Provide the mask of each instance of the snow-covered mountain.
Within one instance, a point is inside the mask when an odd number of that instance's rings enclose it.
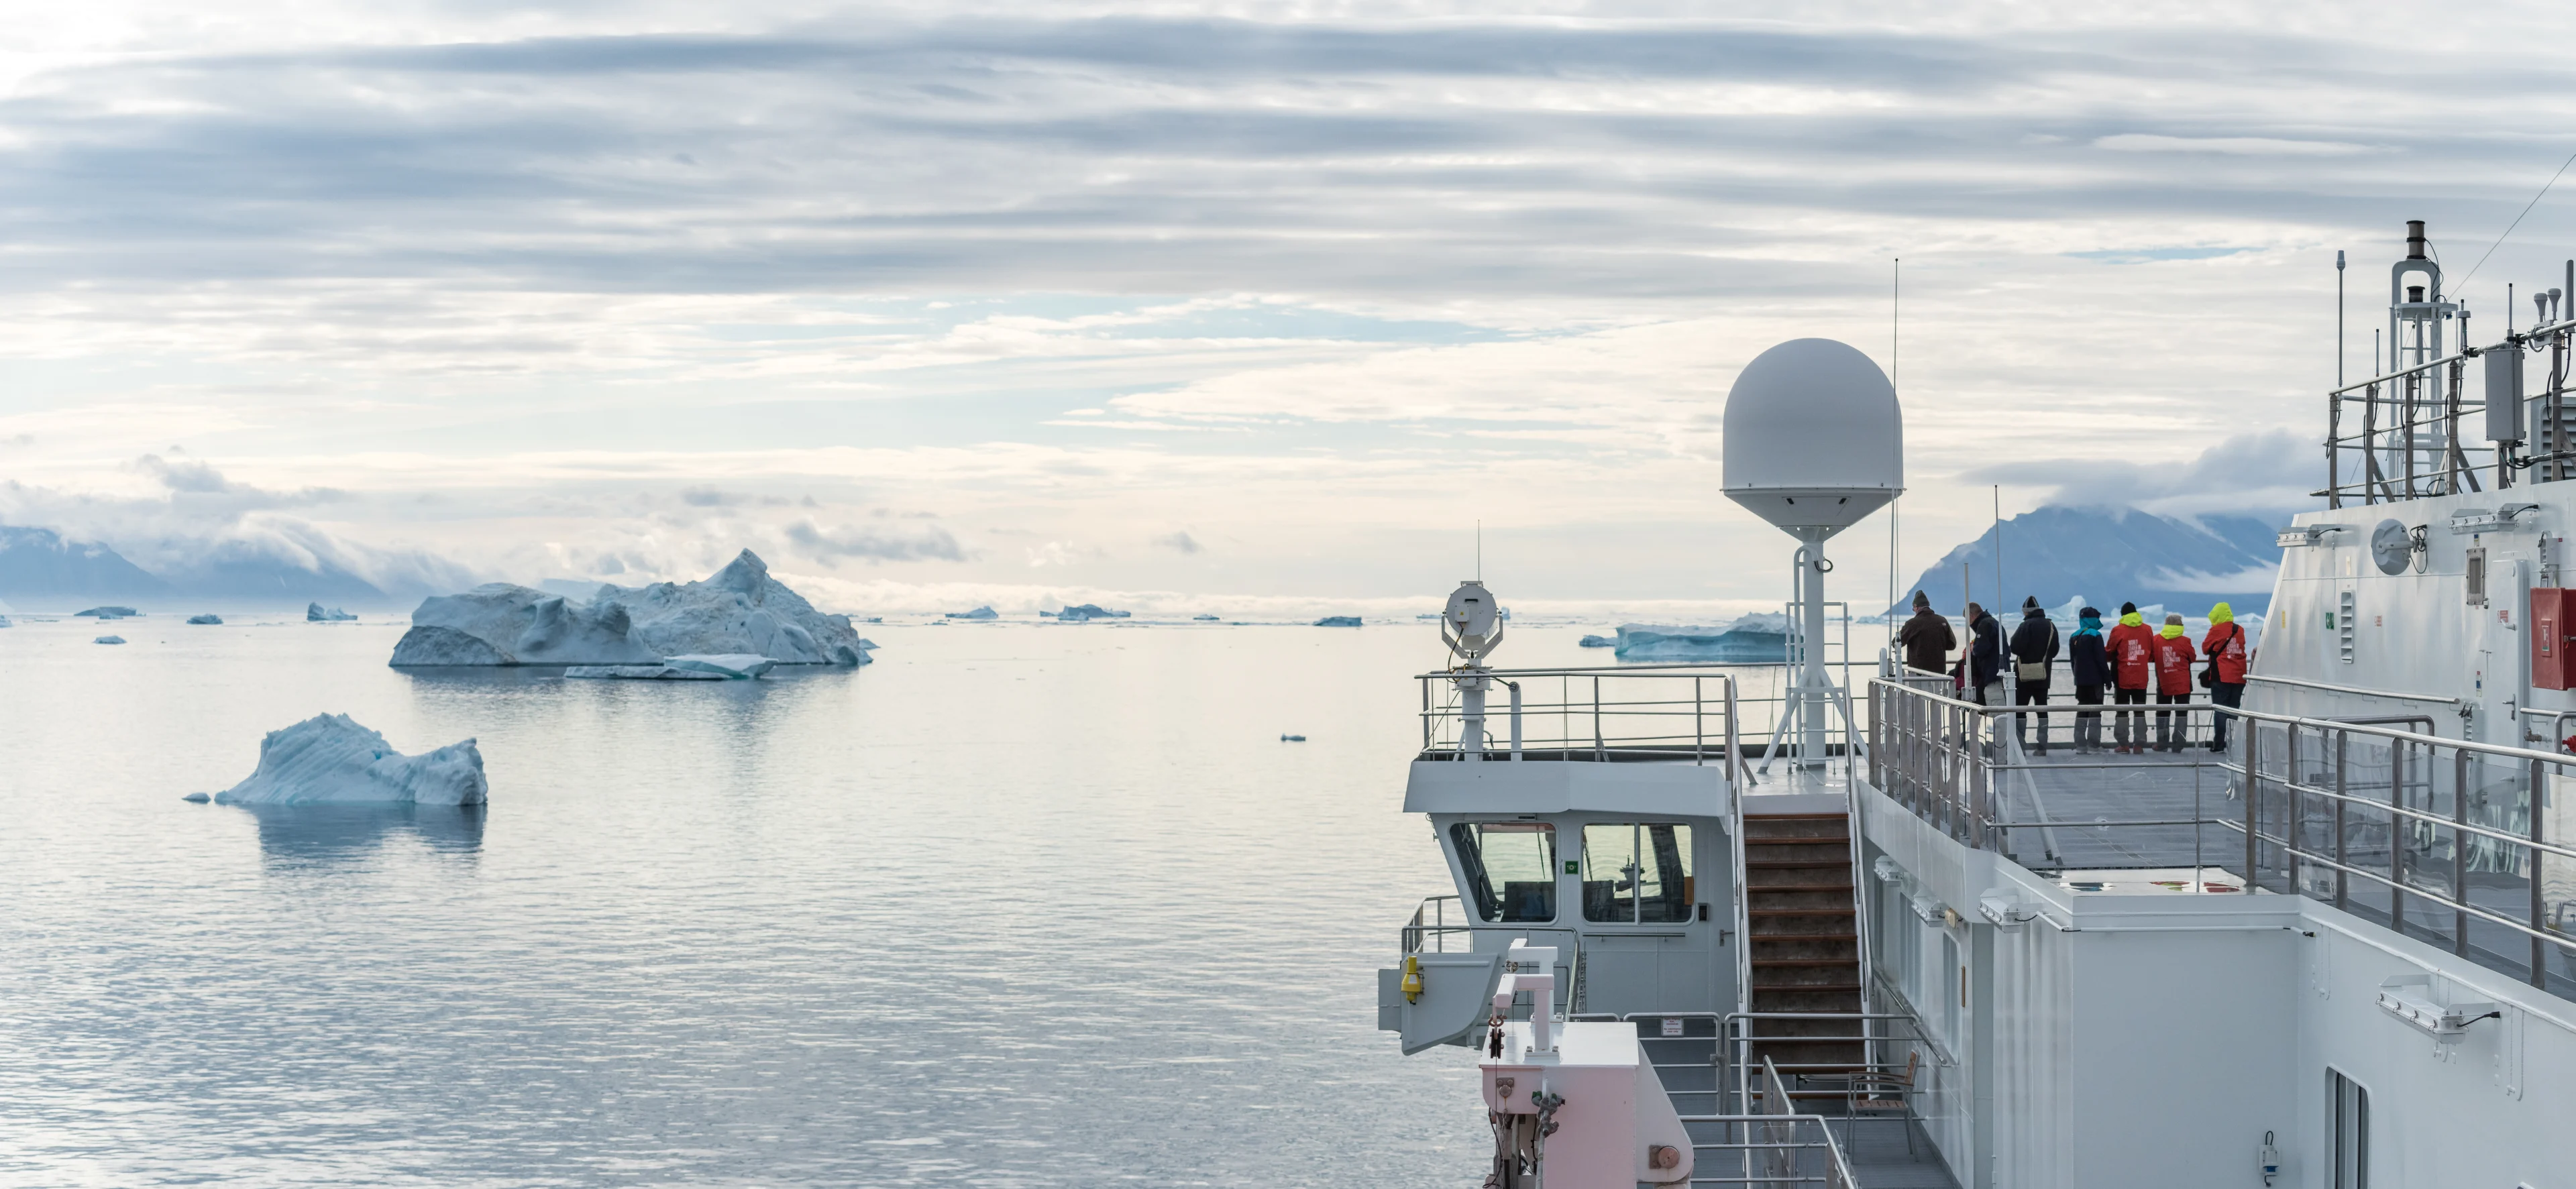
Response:
[[[53,528],[0,526],[0,596],[24,608],[51,608],[60,603],[181,599],[288,607],[317,600],[337,605],[375,606],[397,603],[422,593],[411,589],[387,590],[325,559],[305,564],[235,541],[192,545],[186,559],[152,571],[139,566],[105,543],[67,539]]]
[[[2007,610],[2029,595],[2051,608],[2079,596],[2107,611],[2126,600],[2200,613],[2213,601],[2228,600],[2238,613],[2261,613],[2267,608],[2281,553],[2273,542],[2279,525],[2265,518],[2219,515],[2182,519],[2127,509],[2102,509],[2049,505],[2002,522],[2001,600]],[[1941,610],[1956,614],[1965,595],[1983,603],[1997,603],[1996,531],[1991,529],[1975,541],[1951,549],[1906,590],[1892,613],[1905,614],[1913,589],[1925,590]]]

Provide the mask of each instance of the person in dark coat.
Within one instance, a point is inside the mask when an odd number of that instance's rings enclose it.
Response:
[[[1906,668],[1910,671],[1938,674],[1948,671],[1948,654],[1957,647],[1956,635],[1946,618],[1935,613],[1927,594],[1918,590],[1913,597],[1914,614],[1901,628],[1897,638]]]
[[[2061,652],[2061,634],[2034,597],[2029,595],[2022,606],[2023,617],[2012,635],[2010,644],[2015,664],[2015,705],[2047,705],[2053,664]],[[2049,726],[2048,716],[2041,712],[2036,753],[2044,757],[2048,750]],[[2027,747],[2026,715],[2015,714],[2016,738]]]
[[[2080,610],[2078,628],[2068,640],[2068,652],[2075,697],[2078,704],[2096,706],[2103,704],[2105,687],[2112,684],[2112,669],[2107,650],[2099,610],[2088,606]],[[2100,711],[2079,711],[2076,717],[2075,746],[2080,755],[2102,751]]]
[[[1965,681],[1972,691],[1971,701],[1979,705],[1996,705],[1988,692],[1999,681],[2001,649],[1999,623],[1975,601],[1967,605],[1967,619],[1972,642],[1963,661]]]

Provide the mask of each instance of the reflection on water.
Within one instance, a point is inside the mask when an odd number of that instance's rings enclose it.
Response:
[[[362,860],[390,839],[416,840],[432,852],[471,859],[482,843],[486,806],[347,805],[225,806],[226,811],[245,813],[255,819],[261,854],[271,863],[305,865]]]
[[[0,888],[0,1184],[579,1185],[1448,1185],[1475,1174],[1487,1143],[1464,1051],[1403,1058],[1373,1026],[1374,977],[1418,897],[1450,888],[1421,822],[1398,812],[1417,727],[1413,673],[1437,662],[1431,629],[872,627],[881,663],[749,683],[568,681],[542,670],[400,673],[383,665],[402,625],[249,625],[164,632],[147,622],[123,649],[96,649],[76,625],[30,623],[0,634]],[[475,736],[493,787],[488,811],[202,806],[178,798],[241,780],[264,733],[324,711],[348,713],[408,753]],[[1581,663],[1575,630],[1515,630],[1517,664]]]

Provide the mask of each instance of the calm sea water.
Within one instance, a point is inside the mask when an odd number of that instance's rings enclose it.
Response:
[[[399,623],[186,625],[159,615],[115,625],[131,644],[99,647],[90,622],[25,623],[0,637],[0,1183],[34,1185],[1457,1185],[1481,1173],[1487,1143],[1463,1049],[1403,1058],[1373,1026],[1374,975],[1419,896],[1449,889],[1426,827],[1398,810],[1418,698],[1405,675],[1438,662],[1433,628],[871,626],[879,664],[750,683],[570,682],[529,673],[411,676],[385,668]],[[407,751],[478,737],[493,785],[487,811],[250,810],[182,802],[248,774],[262,733],[324,711],[349,713]],[[1594,662],[1567,628],[1516,630],[1508,663]]]

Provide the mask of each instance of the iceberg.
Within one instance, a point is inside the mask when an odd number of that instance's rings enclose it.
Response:
[[[1585,648],[1616,648],[1618,641],[1614,638],[1591,634],[1585,634],[1578,641],[1578,646]]]
[[[94,617],[102,620],[138,616],[139,612],[132,607],[116,605],[105,605],[86,609],[74,613],[74,617]]]
[[[999,618],[998,614],[989,606],[980,606],[971,611],[960,613],[944,613],[944,618],[958,620],[994,620]]]
[[[868,650],[844,615],[824,614],[771,575],[757,555],[745,550],[722,570],[702,581],[633,587],[602,586],[587,604],[508,583],[487,584],[461,594],[428,598],[412,615],[413,626],[395,647],[393,666],[554,664],[588,666],[664,666],[668,657],[747,656],[777,663],[854,666],[869,663]]]
[[[750,680],[765,674],[778,663],[774,658],[752,654],[674,655],[658,665],[577,666],[566,668],[565,677],[576,679],[715,680]]]
[[[93,643],[104,645],[122,645],[128,642],[123,637],[114,635],[95,637]]]
[[[212,614],[197,614],[189,617],[185,622],[189,625],[219,625],[223,622],[219,615]]]
[[[1193,621],[1200,622],[1219,622],[1221,617],[1211,614],[1200,614],[1193,617]]]
[[[1613,646],[1617,657],[1624,661],[1700,661],[1758,663],[1784,663],[1787,657],[1787,617],[1779,612],[1750,614],[1722,627],[1621,624]]]
[[[381,734],[354,722],[346,715],[324,714],[265,735],[254,774],[212,798],[220,804],[281,805],[325,802],[442,805],[485,804],[489,787],[476,741],[471,738],[415,756],[395,752]]]
[[[1093,619],[1116,618],[1122,619],[1131,617],[1131,612],[1107,610],[1096,605],[1087,603],[1079,606],[1067,606],[1057,613],[1040,613],[1057,618],[1060,622],[1071,623],[1087,622]]]
[[[1327,616],[1315,622],[1313,626],[1324,627],[1362,627],[1362,619],[1357,616]]]
[[[308,622],[330,622],[353,621],[359,617],[338,608],[325,608],[317,602],[309,603],[306,614]]]

